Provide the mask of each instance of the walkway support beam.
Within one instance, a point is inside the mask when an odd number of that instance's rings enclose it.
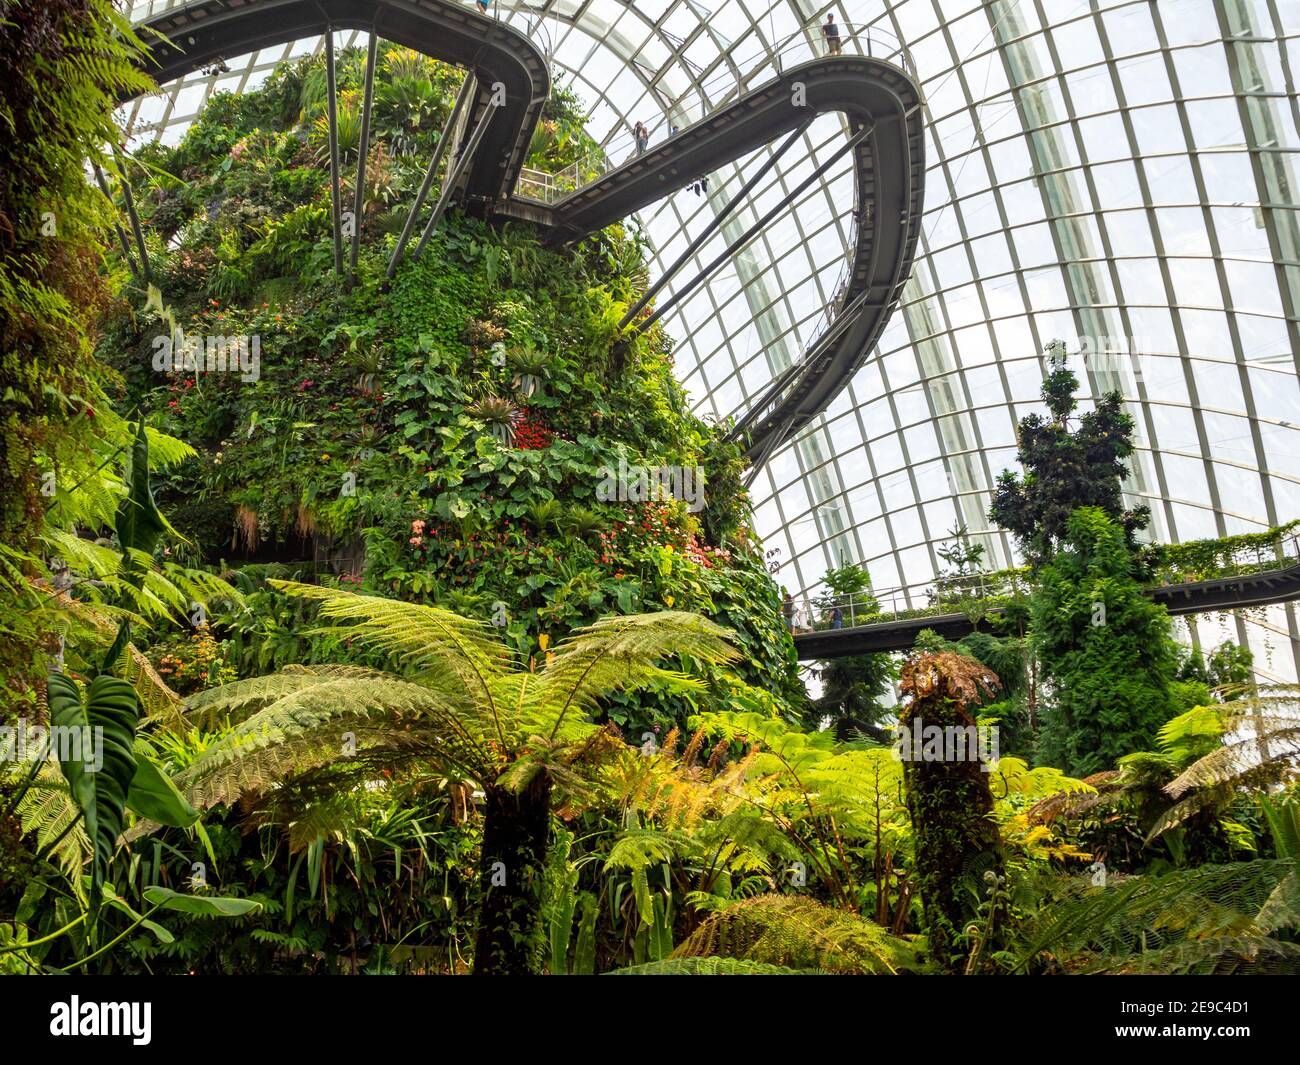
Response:
[[[489,102],[472,133],[462,147],[459,155],[453,162],[451,171],[443,184],[439,198],[412,255],[412,261],[417,261],[441,218],[461,178],[474,156],[488,126],[496,111],[496,105]]]
[[[352,287],[355,282],[359,250],[361,222],[369,141],[375,69],[377,58],[378,34],[372,29],[369,37],[363,101],[362,119],[359,142],[357,174],[353,200],[352,223],[353,228],[349,267],[348,288]]]
[[[796,199],[802,195],[836,163],[870,135],[875,126],[866,126],[851,137],[775,205],[770,209],[698,273],[681,289],[673,293],[668,300],[638,324],[637,332],[645,332],[649,327],[706,280],[722,265],[749,242]]]
[[[619,324],[619,330],[627,327],[677,272],[704,244],[749,193],[805,131],[806,125],[796,129],[746,182],[733,198],[713,218],[705,228],[661,275],[640,299],[629,310]]]
[[[341,186],[337,115],[337,86],[333,26],[327,24],[325,36],[327,77],[328,117],[332,217],[335,275],[341,278],[343,271],[343,261],[341,219]]]
[[[391,280],[395,276],[396,270],[438,168],[454,135],[459,117],[467,102],[475,94],[476,80],[472,74],[467,74],[460,89],[451,113],[445,125],[427,169],[421,186],[413,203],[389,262],[386,277]]]

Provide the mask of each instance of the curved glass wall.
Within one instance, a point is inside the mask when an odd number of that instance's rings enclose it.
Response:
[[[928,172],[922,234],[913,276],[876,352],[821,417],[770,459],[753,483],[757,525],[782,565],[778,580],[795,591],[813,589],[829,566],[862,561],[879,589],[925,582],[940,568],[936,549],[960,523],[984,544],[993,567],[1015,562],[1009,539],[985,519],[994,477],[1014,463],[1015,421],[1037,408],[1045,344],[1064,338],[1088,391],[1121,390],[1138,427],[1139,452],[1125,490],[1153,510],[1152,536],[1172,542],[1264,529],[1300,516],[1300,226],[1295,189],[1300,147],[1300,6],[1280,0],[868,0],[828,5],[796,0],[516,0],[493,8],[551,55],[556,80],[571,85],[590,108],[589,128],[616,160],[631,149],[631,126],[640,119],[659,136],[825,48],[818,24],[833,12],[847,51],[906,58],[925,92]],[[851,240],[852,177],[847,164],[833,169],[729,264],[666,316],[680,375],[698,409],[722,418],[742,411],[823,329]],[[177,138],[212,91],[249,89],[283,59],[322,47],[319,38],[224,60],[223,68],[182,80],[130,109],[135,135]],[[755,163],[748,159],[656,204],[639,219],[655,256],[650,272],[667,267],[725,203]],[[677,277],[682,284],[843,142],[841,124],[829,117],[814,122],[746,208],[736,211]],[[1300,655],[1296,610],[1288,605],[1225,624],[1201,617],[1197,636],[1210,646],[1227,636],[1251,643],[1262,675],[1294,679]],[[132,8],[138,19],[177,4],[156,0]]]

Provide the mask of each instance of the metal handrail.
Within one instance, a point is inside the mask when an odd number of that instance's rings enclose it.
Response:
[[[793,598],[787,603],[787,620],[795,632],[843,627],[897,620],[903,612],[940,607],[952,607],[952,613],[959,613],[964,604],[1020,594],[1028,589],[1028,567],[1017,569],[933,578],[925,581],[857,593],[804,595]],[[1271,547],[1272,557],[1265,554],[1270,548],[1262,545],[1257,550],[1257,564],[1300,562],[1300,532],[1281,537]],[[1252,571],[1244,573],[1225,573],[1222,577],[1249,576]],[[1151,587],[1167,587],[1181,582],[1160,582]],[[840,624],[834,624],[835,609],[840,611]]]
[[[693,95],[700,111],[692,121],[680,127],[674,126],[670,117],[662,115],[647,126],[651,140],[666,135],[671,138],[696,125],[749,90],[751,76],[743,73],[745,66],[756,63],[755,74],[774,66],[778,77],[790,56],[806,53],[806,60],[826,58],[832,54],[823,42],[814,45],[809,37],[819,23],[812,28],[796,31],[773,49],[733,63],[740,72],[726,68],[697,85],[671,103],[669,110],[687,110],[683,102]],[[559,180],[557,187],[567,193],[583,188],[635,157],[635,138],[632,130],[625,130],[595,152],[587,154],[556,176]],[[909,53],[892,35],[871,26],[861,26],[856,33],[846,34],[844,30],[854,28],[849,24],[841,24],[841,41],[865,39],[866,56],[897,63],[914,78],[915,68]],[[711,98],[713,88],[725,90],[715,101]],[[851,56],[856,53],[841,51],[841,56]]]

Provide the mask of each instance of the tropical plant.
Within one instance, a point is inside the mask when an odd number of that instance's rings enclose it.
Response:
[[[1039,571],[1040,584],[1031,601],[1033,641],[1044,682],[1050,687],[1050,709],[1043,714],[1039,758],[1079,776],[1111,768],[1122,755],[1151,749],[1160,726],[1180,711],[1173,683],[1176,666],[1176,651],[1166,610],[1145,596],[1126,543],[1124,529],[1099,508],[1089,507],[1075,511],[1066,529],[1062,549]]]
[[[926,936],[934,962],[946,969],[953,969],[963,955],[968,922],[975,916],[990,877],[995,883],[1003,869],[1003,845],[993,816],[994,802],[989,783],[989,758],[970,708],[999,687],[998,678],[982,664],[952,653],[914,655],[904,665],[900,682],[903,700],[899,729],[908,810],[913,830],[917,888],[924,908]]]
[[[575,632],[546,654],[545,663],[521,665],[488,626],[443,609],[276,580],[281,591],[319,602],[322,620],[348,623],[349,638],[382,654],[400,673],[385,673],[358,667],[291,667],[273,675],[212,689],[189,700],[188,713],[198,721],[228,717],[237,724],[227,737],[207,749],[180,778],[192,802],[203,807],[291,781],[297,788],[315,790],[378,777],[383,770],[434,773],[474,782],[483,793],[484,828],[480,870],[482,897],[475,953],[475,973],[536,972],[541,967],[541,907],[551,808],[558,799],[571,806],[590,794],[591,768],[621,744],[615,734],[588,721],[604,695],[654,686],[682,692],[698,691],[699,681],[655,663],[675,655],[685,662],[720,664],[735,657],[723,630],[702,618],[678,612],[610,617]]]
[[[779,967],[784,970],[867,975],[891,973],[918,969],[919,963],[914,944],[890,934],[871,921],[806,897],[787,895],[764,895],[733,902],[712,915],[672,954],[672,959],[730,958],[745,962]]]
[[[1300,925],[1300,871],[1294,858],[1202,866],[1155,875],[1108,877],[1104,884],[1094,884],[1090,876],[1082,875],[1057,883],[1055,897],[1042,904],[1026,927],[1012,968],[1017,971],[1038,966],[1073,973],[1150,974],[1294,973],[1300,970],[1300,945],[1293,940]]]

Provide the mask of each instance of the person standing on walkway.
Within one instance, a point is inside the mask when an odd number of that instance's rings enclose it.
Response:
[[[833,55],[841,55],[841,41],[839,29],[833,18],[833,14],[828,14],[826,22],[822,27],[823,32],[828,48],[828,54]]]
[[[649,136],[649,131],[643,123],[639,121],[635,124],[634,135],[636,146],[636,154],[639,155],[643,154],[648,144]]]
[[[486,16],[488,13],[490,0],[476,0],[476,3],[480,11],[480,13]]]

